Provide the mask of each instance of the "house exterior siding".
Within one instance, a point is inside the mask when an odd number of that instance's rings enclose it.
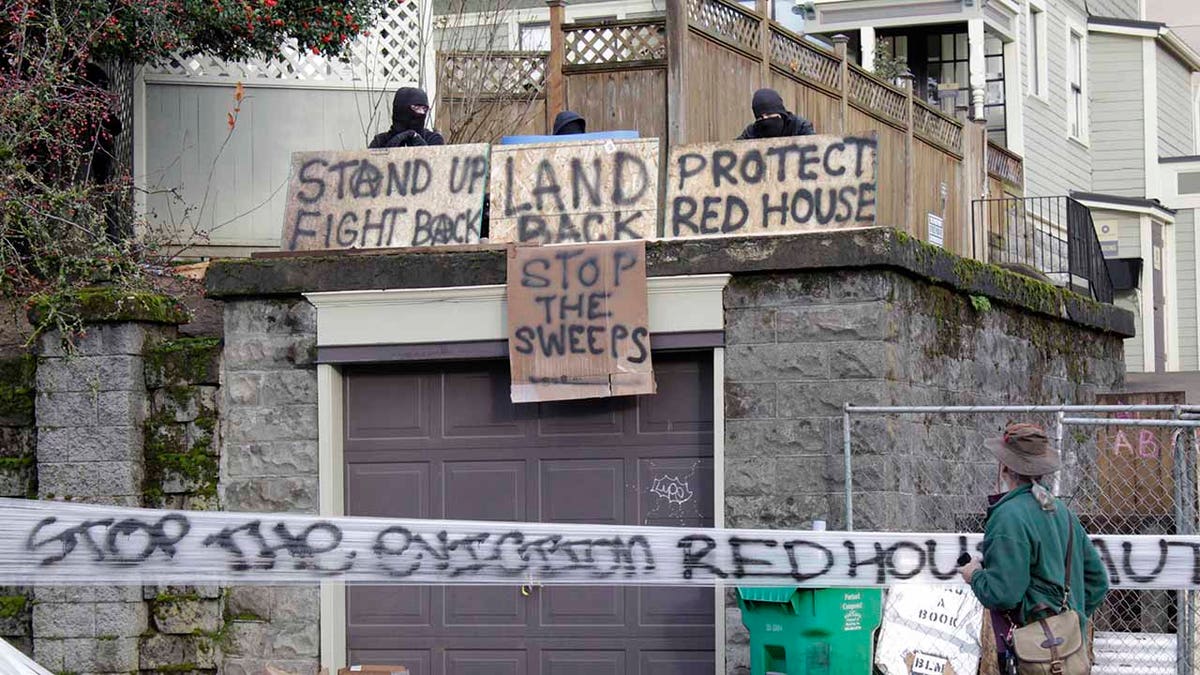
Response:
[[[1091,0],[1086,4],[1092,16],[1136,20],[1140,18],[1139,0]]]
[[[1092,191],[1130,197],[1143,197],[1145,184],[1144,121],[1144,90],[1141,38],[1099,33],[1090,35],[1088,60],[1091,89],[1091,135]]]
[[[1091,190],[1090,152],[1087,146],[1069,138],[1066,117],[1067,41],[1068,21],[1086,31],[1086,17],[1081,3],[1046,2],[1046,33],[1047,84],[1044,98],[1031,94],[1027,68],[1022,68],[1024,97],[1026,194],[1043,196],[1067,194],[1070,190]],[[1030,59],[1028,40],[1027,35],[1022,39],[1023,65]],[[1028,25],[1022,25],[1022,33],[1028,32]]]
[[[1179,351],[1179,370],[1186,371],[1200,370],[1200,333],[1197,329],[1197,276],[1196,253],[1197,248],[1196,211],[1192,209],[1182,209],[1177,212],[1174,227],[1175,231],[1176,291],[1178,318],[1177,327]]]
[[[1184,64],[1160,46],[1157,51],[1157,70],[1159,99],[1158,112],[1158,153],[1160,157],[1173,157],[1193,154],[1194,147],[1193,136],[1194,115],[1186,114],[1191,110],[1192,102],[1191,74]]]

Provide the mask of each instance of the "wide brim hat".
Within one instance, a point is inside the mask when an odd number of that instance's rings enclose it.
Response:
[[[1052,447],[1046,434],[1039,426],[1031,424],[1014,424],[1008,426],[1002,436],[984,440],[984,446],[990,450],[999,462],[1014,472],[1023,476],[1038,477],[1054,473],[1061,469],[1062,462],[1058,452]]]

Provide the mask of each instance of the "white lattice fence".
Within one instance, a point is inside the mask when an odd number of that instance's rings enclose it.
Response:
[[[371,87],[391,87],[401,84],[422,83],[424,60],[423,48],[424,18],[423,13],[429,11],[425,2],[402,2],[388,5],[369,31],[352,42],[346,56],[340,59],[325,57],[301,50],[293,40],[283,44],[275,58],[230,62],[205,55],[183,55],[175,52],[169,59],[150,68],[149,73],[184,76],[190,78],[253,82],[259,80],[353,83]]]

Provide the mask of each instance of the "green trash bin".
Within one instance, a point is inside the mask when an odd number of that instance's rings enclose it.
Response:
[[[882,590],[853,588],[805,589],[787,588],[739,588],[738,593],[743,622],[750,634],[751,675],[778,673],[789,675],[837,674],[842,675],[871,675],[873,667],[874,636],[881,622],[882,608]]]

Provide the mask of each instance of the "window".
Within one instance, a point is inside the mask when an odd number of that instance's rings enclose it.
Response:
[[[970,102],[968,34],[964,32],[929,33],[926,38],[926,62],[925,83],[918,82],[918,88],[923,90],[926,100],[951,115],[959,108],[966,109]]]
[[[1067,117],[1069,136],[1076,139],[1082,139],[1086,138],[1087,119],[1084,86],[1084,64],[1086,57],[1085,41],[1082,33],[1069,28],[1067,63],[1067,96],[1068,100]]]
[[[1181,172],[1177,174],[1177,190],[1179,195],[1187,195],[1200,194],[1200,172]]]
[[[1027,41],[1029,93],[1036,96],[1044,97],[1046,93],[1047,67],[1046,58],[1046,14],[1043,8],[1037,6],[1031,1],[1027,17]]]
[[[550,47],[550,26],[548,22],[539,22],[535,23],[523,23],[519,25],[519,35],[518,50],[523,51],[548,51]]]
[[[1008,146],[1004,56],[1004,44],[1000,38],[989,32],[985,38],[985,63],[986,73],[984,110],[989,139],[1004,147]]]

